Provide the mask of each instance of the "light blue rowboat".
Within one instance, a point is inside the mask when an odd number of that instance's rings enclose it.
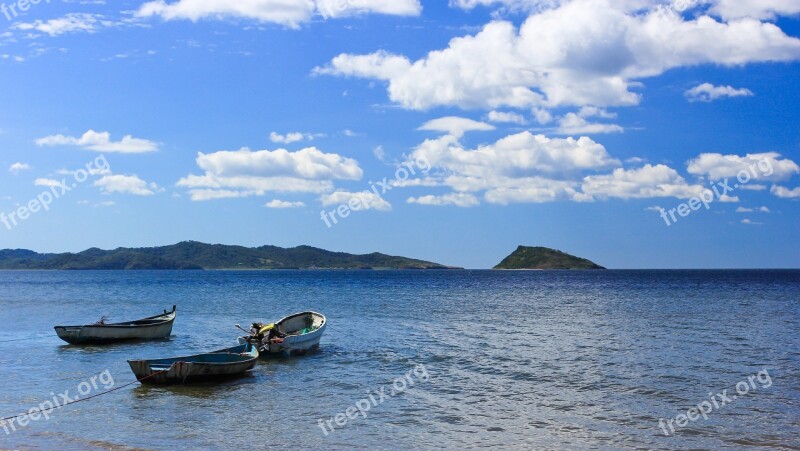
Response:
[[[128,362],[137,379],[142,383],[149,384],[168,384],[209,381],[240,375],[250,370],[256,365],[259,354],[257,347],[251,344],[245,344],[208,353],[189,356],[149,360],[129,360]]]

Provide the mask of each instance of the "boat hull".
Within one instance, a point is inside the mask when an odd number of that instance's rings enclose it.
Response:
[[[318,349],[323,334],[326,327],[326,323],[322,327],[313,332],[303,335],[286,337],[282,343],[270,344],[267,350],[265,346],[266,356],[286,356],[301,355],[313,350]]]
[[[157,316],[127,323],[102,325],[62,326],[53,327],[60,338],[70,344],[104,344],[138,340],[154,340],[167,338],[171,335],[176,314],[174,307],[172,312]]]
[[[179,384],[183,383],[213,381],[238,376],[254,368],[257,362],[259,353],[256,347],[248,344],[209,353],[191,356],[152,360],[133,360],[127,361],[137,379],[144,384]]]

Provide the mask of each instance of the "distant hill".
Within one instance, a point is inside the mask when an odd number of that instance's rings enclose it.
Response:
[[[42,254],[27,250],[0,250],[0,269],[96,270],[190,270],[204,269],[208,270],[235,269],[454,269],[437,263],[378,253],[359,255],[329,251],[308,246],[301,246],[287,249],[274,246],[265,246],[254,248],[225,245],[213,245],[191,241],[168,246],[147,248],[120,248],[108,251],[94,248],[78,253]]]
[[[493,269],[606,269],[589,260],[571,255],[557,250],[544,247],[533,247],[519,246],[516,250],[495,267]]]

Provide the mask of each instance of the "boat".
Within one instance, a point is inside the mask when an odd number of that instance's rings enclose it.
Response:
[[[319,347],[319,343],[327,325],[326,317],[320,313],[309,311],[294,314],[286,317],[273,324],[253,323],[250,330],[250,335],[239,338],[239,344],[248,343],[255,344],[263,357],[275,356],[288,356],[304,354]]]
[[[240,375],[252,369],[256,365],[259,354],[257,346],[245,342],[245,344],[208,353],[188,356],[149,360],[128,360],[129,364],[138,381],[144,384],[174,384],[192,382],[201,382],[222,379]]]
[[[55,326],[55,330],[59,338],[71,344],[104,344],[135,340],[150,340],[168,338],[171,334],[176,314],[176,306],[173,307],[171,312],[166,311],[162,314],[134,321],[106,324],[103,318],[96,324],[77,326]]]

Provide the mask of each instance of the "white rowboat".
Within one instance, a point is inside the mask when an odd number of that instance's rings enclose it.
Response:
[[[56,333],[63,340],[72,344],[101,344],[121,342],[121,341],[162,339],[170,336],[176,315],[176,305],[170,313],[165,310],[163,314],[158,315],[134,321],[108,324],[97,324],[77,326],[55,326]]]

